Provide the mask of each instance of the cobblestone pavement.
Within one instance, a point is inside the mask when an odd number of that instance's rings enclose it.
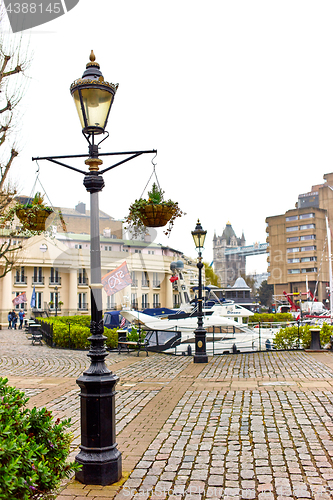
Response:
[[[208,364],[193,365],[192,358],[140,353],[140,358],[134,355],[109,353],[107,364],[120,378],[117,388],[116,407],[117,442],[123,458],[123,478],[119,483],[105,487],[84,485],[72,480],[65,486],[56,500],[111,499],[162,499],[195,500],[208,499],[239,500],[243,499],[278,500],[305,499],[324,500],[333,498],[333,353],[288,352],[283,351],[230,355],[210,358]],[[0,376],[7,376],[10,383],[22,389],[30,397],[29,406],[46,406],[57,417],[71,417],[74,436],[72,458],[77,454],[80,441],[79,392],[75,380],[90,363],[85,352],[50,349],[46,346],[32,346],[23,332],[3,330],[0,334]]]

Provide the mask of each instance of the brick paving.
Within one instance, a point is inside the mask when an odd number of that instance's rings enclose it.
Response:
[[[192,358],[140,353],[140,358],[134,355],[111,353],[107,359],[107,366],[121,378],[117,386],[116,409],[117,441],[123,460],[123,477],[119,483],[105,487],[83,485],[72,479],[63,488],[56,500],[152,499],[191,500],[207,499],[240,500],[245,499],[274,500],[309,499],[324,500],[333,498],[333,353],[288,352],[280,351],[218,356],[209,359],[208,364],[192,364]],[[57,417],[71,417],[74,436],[71,459],[77,454],[80,439],[79,391],[75,380],[89,364],[86,352],[51,349],[46,346],[32,346],[23,332],[3,330],[0,334],[0,376],[7,376],[10,383],[22,389],[30,397],[29,406],[46,406]]]

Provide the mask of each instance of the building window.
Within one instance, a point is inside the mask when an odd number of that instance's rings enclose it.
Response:
[[[87,300],[86,298],[87,294],[85,293],[79,293],[78,296],[78,309],[81,310],[88,310]]]
[[[312,251],[316,250],[316,246],[308,246],[306,247],[301,247],[301,252],[306,251]]]
[[[42,267],[34,267],[33,280],[33,284],[44,284],[43,270]]]
[[[309,235],[307,235],[301,236],[300,240],[302,241],[307,240],[312,240],[316,239],[316,236],[313,234]]]
[[[301,258],[301,261],[302,263],[305,262],[317,261],[317,257],[313,256],[309,257]]]
[[[75,249],[82,249],[82,244],[75,244]]]
[[[292,215],[294,216],[290,216],[286,217],[286,220],[287,222],[290,221],[298,220],[298,216],[296,215]]]
[[[41,308],[42,310],[42,292],[36,292],[36,301],[35,308],[40,310]]]
[[[292,259],[288,259],[287,262],[290,263],[299,263],[300,261],[300,259],[298,258],[290,258]]]
[[[135,249],[135,253],[141,253],[141,250]]]
[[[300,273],[300,269],[288,269],[288,274],[298,274]]]
[[[157,272],[153,273],[153,287],[156,288],[160,288],[160,286],[159,273],[155,273]]]
[[[298,252],[300,251],[299,247],[295,247],[293,248],[287,248],[287,253],[293,253]]]
[[[142,309],[145,309],[149,307],[148,298],[148,294],[146,293],[147,294],[142,294]]]
[[[132,309],[138,309],[138,307],[137,294],[135,293],[131,293],[131,305]]]
[[[142,287],[149,287],[149,283],[148,274],[146,271],[143,271],[142,274]]]
[[[153,307],[156,308],[160,307],[159,294],[153,294]]]
[[[290,227],[286,227],[286,232],[289,232],[298,231],[299,227],[297,226],[292,226]]]
[[[138,285],[138,280],[136,278],[136,273],[135,271],[131,271],[131,277],[132,283],[132,287],[137,287]]]
[[[154,251],[152,250],[148,250],[148,254],[150,254],[154,255]]]
[[[25,275],[25,268],[23,267],[19,267],[21,268],[16,269],[15,279],[15,283],[18,284],[27,284],[27,278]]]
[[[313,213],[308,213],[306,214],[301,214],[299,217],[299,219],[301,219],[314,218],[315,216],[315,214]]]
[[[50,303],[49,305],[51,310],[59,309],[58,300],[59,302],[59,292],[50,292]]]
[[[78,270],[78,284],[81,285],[87,285],[88,283],[88,278],[86,272],[87,271],[83,268]]]
[[[299,241],[299,237],[298,236],[296,237],[291,237],[287,238],[287,242],[289,243],[290,242],[294,242]]]
[[[50,284],[61,284],[61,280],[60,280],[58,268],[51,268],[50,275],[50,281],[49,279]]]
[[[308,273],[317,272],[317,268],[305,268],[304,270],[304,268],[300,271],[303,273]]]
[[[113,310],[117,308],[116,307],[115,295],[110,295],[112,296],[107,296],[107,309]]]
[[[306,225],[301,225],[300,228],[300,230],[313,229],[315,228],[315,224],[304,224]]]

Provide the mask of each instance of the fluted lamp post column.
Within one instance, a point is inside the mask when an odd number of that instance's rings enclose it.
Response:
[[[95,144],[95,137],[104,134],[109,114],[118,85],[105,82],[93,52],[91,52],[90,59],[82,78],[75,81],[71,86],[71,91],[78,113],[83,133],[89,144],[89,157],[85,162],[89,169],[84,178],[84,186],[90,194],[90,226],[91,246],[90,255],[91,277],[91,312],[90,339],[91,345],[88,355],[91,361],[90,367],[78,378],[77,383],[81,389],[80,397],[81,405],[81,446],[76,461],[83,466],[80,471],[76,473],[76,477],[81,483],[90,484],[107,485],[118,481],[122,474],[122,464],[121,453],[117,450],[115,423],[115,386],[118,380],[117,376],[108,370],[105,363],[106,356],[102,304],[101,266],[99,220],[99,208],[98,193],[104,188],[104,180],[98,169],[103,162],[98,157],[98,144]]]
[[[198,252],[198,260],[197,265],[199,273],[198,294],[198,322],[196,330],[194,331],[195,335],[195,346],[194,363],[208,363],[208,357],[206,351],[206,331],[203,325],[202,297],[202,270],[203,266],[202,257],[202,251],[207,231],[204,231],[198,218],[198,221],[194,231],[191,232],[195,245]]]

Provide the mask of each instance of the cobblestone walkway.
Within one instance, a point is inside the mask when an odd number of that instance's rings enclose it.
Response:
[[[57,500],[156,499],[187,500],[209,499],[238,500],[244,499],[277,500],[305,499],[324,500],[333,498],[333,354],[282,351],[232,355],[210,358],[208,364],[194,365],[191,358],[141,353],[140,358],[134,355],[109,353],[107,364],[120,378],[116,400],[117,443],[123,458],[123,479],[117,484],[103,487],[83,485],[72,479],[58,496]],[[32,346],[23,331],[0,331],[0,376],[7,376],[10,383],[22,389],[30,397],[29,406],[46,406],[55,416],[72,418],[74,435],[72,458],[77,454],[80,439],[79,391],[75,380],[90,363],[85,352],[50,349],[46,346]]]

